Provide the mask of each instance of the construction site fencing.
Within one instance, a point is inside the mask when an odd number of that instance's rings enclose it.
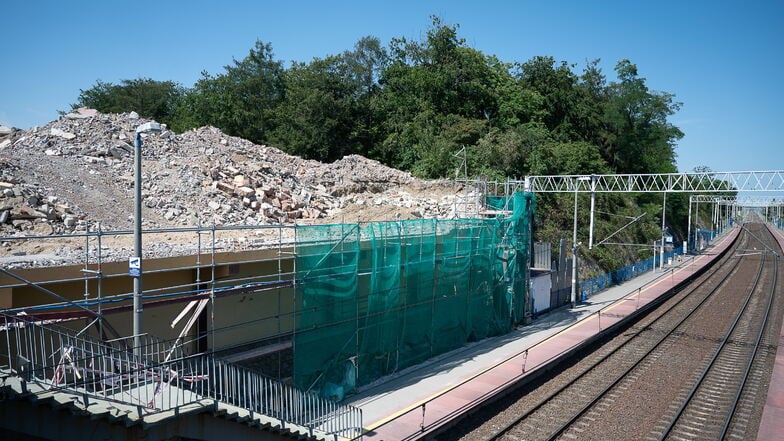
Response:
[[[610,287],[632,279],[644,273],[652,271],[656,267],[660,267],[662,262],[659,254],[655,256],[636,263],[602,275],[585,280],[579,283],[580,298],[584,301],[591,296]],[[666,262],[683,254],[683,249],[680,247],[664,253],[664,261]]]
[[[362,433],[362,411],[351,406],[338,404],[312,393],[305,393],[291,386],[264,376],[248,369],[225,362],[209,354],[188,355],[181,351],[181,347],[146,336],[144,345],[136,348],[127,348],[127,341],[99,342],[52,324],[44,325],[20,317],[1,314],[2,330],[5,335],[1,364],[2,369],[20,376],[27,382],[35,382],[45,391],[62,391],[81,396],[85,405],[91,397],[134,407],[139,416],[173,410],[191,403],[214,404],[223,403],[277,419],[283,428],[292,424],[323,434],[352,438]]]
[[[446,220],[427,219],[359,224],[300,226],[296,229],[296,308],[298,312],[294,338],[294,384],[338,401],[358,387],[470,342],[505,333],[523,320],[526,312],[528,268],[531,257],[531,220],[534,209],[534,195],[517,193],[504,203],[508,216]]]

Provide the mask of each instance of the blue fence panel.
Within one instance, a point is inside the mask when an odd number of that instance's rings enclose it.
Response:
[[[655,261],[656,266],[660,266],[660,255],[637,262],[632,265],[580,282],[580,298],[582,302],[594,294],[607,288],[627,281],[639,275],[652,270]],[[683,249],[680,247],[664,253],[664,258],[665,261],[683,254]]]

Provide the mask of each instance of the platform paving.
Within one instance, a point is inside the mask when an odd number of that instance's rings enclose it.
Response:
[[[784,440],[784,348],[784,323],[781,329],[777,347],[777,351],[773,371],[768,389],[766,402],[757,436],[757,441],[763,441]],[[782,249],[784,249],[784,235],[781,231],[771,228]]]
[[[525,380],[538,373],[557,357],[563,356],[662,295],[716,259],[721,252],[726,249],[739,232],[737,227],[728,230],[698,256],[685,256],[662,269],[645,273],[620,285],[614,286],[594,295],[574,308],[564,307],[551,312],[505,335],[487,339],[450,352],[391,376],[384,377],[348,399],[347,403],[362,408],[364,425],[367,431],[364,439],[387,441],[418,438],[432,432],[466,410],[476,406],[512,384]]]

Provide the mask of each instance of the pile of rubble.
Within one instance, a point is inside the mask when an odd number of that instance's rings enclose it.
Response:
[[[75,229],[84,215],[76,212],[66,203],[60,203],[58,197],[51,195],[44,197],[35,190],[8,182],[2,181],[0,187],[0,234],[6,234],[17,230],[27,234],[36,236],[56,234],[61,234]]]
[[[451,183],[423,181],[364,157],[352,155],[330,164],[295,157],[271,146],[256,145],[246,140],[226,135],[215,127],[202,127],[178,135],[164,126],[162,132],[142,134],[144,227],[150,228],[186,225],[265,225],[269,224],[329,222],[333,219],[351,220],[351,214],[369,219],[374,209],[392,219],[423,217],[448,217],[454,215],[455,197]],[[2,233],[49,234],[79,230],[88,222],[101,221],[104,229],[129,229],[132,224],[133,202],[133,142],[136,127],[148,121],[135,114],[102,114],[90,109],[80,109],[43,126],[24,131],[6,130],[0,140],[0,193],[0,226]]]
[[[10,145],[11,143],[10,139],[9,139],[15,130],[14,128],[9,127],[0,125],[0,150]]]

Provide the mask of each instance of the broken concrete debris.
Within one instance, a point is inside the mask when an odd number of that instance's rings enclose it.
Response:
[[[69,140],[76,138],[76,135],[72,133],[68,132],[66,132],[58,128],[53,127],[52,129],[51,127],[50,133],[52,136],[56,136]]]
[[[347,215],[369,220],[375,215],[377,220],[454,216],[455,196],[452,184],[425,181],[358,155],[351,155],[330,164],[295,157],[271,146],[256,145],[244,139],[226,135],[216,128],[207,126],[176,135],[162,124],[162,132],[145,134],[143,149],[143,170],[144,228],[185,225],[260,225],[299,222],[325,222],[346,220]],[[149,121],[132,112],[127,114],[102,114],[92,109],[81,108],[43,126],[24,131],[10,129],[0,132],[0,222],[1,234],[55,234],[83,229],[86,223],[100,221],[105,229],[129,229],[132,224],[133,182],[133,140],[136,127]],[[52,228],[38,227],[38,223],[46,223]]]
[[[65,115],[65,118],[73,120],[84,119],[96,116],[99,113],[94,109],[90,109],[85,107],[81,107]]]
[[[13,184],[1,181],[0,185],[3,189],[0,195],[0,235],[14,235],[20,233],[37,236],[67,233],[73,231],[80,219],[84,218],[84,214],[74,207],[64,203],[58,203],[58,198],[52,195],[44,196],[40,194],[36,188],[21,184]]]

